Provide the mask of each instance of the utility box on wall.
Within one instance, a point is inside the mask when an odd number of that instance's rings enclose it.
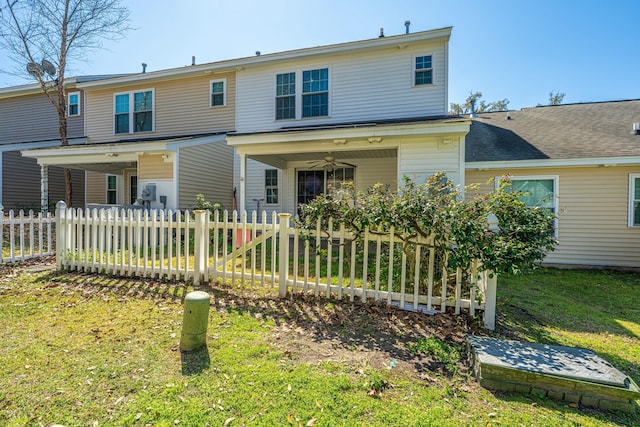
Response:
[[[141,193],[141,199],[144,201],[155,201],[156,199],[156,184],[150,183],[151,184],[146,184],[144,188]]]

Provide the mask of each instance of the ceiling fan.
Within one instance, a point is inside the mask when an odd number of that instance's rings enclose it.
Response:
[[[339,168],[348,167],[356,168],[356,165],[349,163],[336,160],[334,156],[329,151],[324,159],[319,161],[311,161],[308,166],[313,169],[323,169],[326,171],[334,171]]]

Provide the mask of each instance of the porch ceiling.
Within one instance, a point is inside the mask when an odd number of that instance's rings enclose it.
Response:
[[[137,167],[137,162],[128,161],[128,162],[95,163],[86,163],[60,164],[56,164],[56,166],[64,168],[72,169],[83,170],[101,173],[107,173],[121,175],[124,169]]]
[[[303,161],[320,161],[329,155],[333,156],[337,161],[346,161],[356,159],[397,158],[397,149],[395,148],[389,148],[369,150],[325,151],[295,153],[291,153],[256,155],[251,155],[247,157],[269,165],[277,167],[281,167],[283,163]]]

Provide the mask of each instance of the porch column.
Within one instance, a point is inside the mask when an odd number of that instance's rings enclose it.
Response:
[[[246,154],[239,154],[240,158],[240,185],[239,208],[239,212],[241,213],[245,211],[246,207],[245,199],[246,197],[246,169],[247,164],[246,159]]]
[[[41,209],[42,213],[48,213],[48,200],[49,196],[48,191],[48,165],[41,165]]]

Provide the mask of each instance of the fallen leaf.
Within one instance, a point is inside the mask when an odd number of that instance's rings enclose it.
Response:
[[[292,388],[290,384],[288,384],[287,389],[290,393],[292,390]]]
[[[226,419],[223,425],[223,427],[226,427],[230,425],[233,420],[234,422],[235,418],[233,417],[229,417],[231,418]]]
[[[311,427],[316,425],[317,421],[317,419],[315,418],[313,418],[309,420],[306,424],[307,427]]]

